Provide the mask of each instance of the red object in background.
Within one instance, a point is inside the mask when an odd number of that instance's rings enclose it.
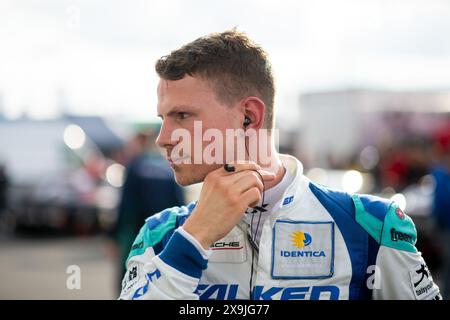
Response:
[[[407,160],[407,156],[403,152],[399,152],[390,155],[390,157],[386,158],[382,166],[382,174],[383,184],[386,186],[392,186],[395,190],[399,190],[403,187],[408,168]]]
[[[434,140],[436,145],[442,153],[443,152],[450,152],[450,121],[443,126],[437,129],[434,134]]]

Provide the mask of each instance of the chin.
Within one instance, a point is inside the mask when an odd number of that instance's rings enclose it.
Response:
[[[209,166],[187,165],[176,165],[172,167],[174,172],[176,182],[182,186],[187,186],[203,182],[208,173],[217,168],[214,166]]]
[[[199,174],[194,172],[196,171],[191,169],[193,168],[185,168],[176,167],[174,170],[175,181],[180,185],[183,186],[187,186],[198,183],[203,181],[206,175]]]

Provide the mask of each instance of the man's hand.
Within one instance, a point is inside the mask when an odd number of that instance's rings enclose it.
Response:
[[[233,164],[235,168],[235,172],[228,172],[222,167],[211,172],[205,178],[198,202],[191,215],[186,221],[183,226],[184,230],[196,238],[205,249],[209,248],[211,244],[227,235],[231,230],[240,220],[245,213],[246,209],[257,204],[261,199],[264,186],[260,176],[254,169],[260,173],[264,181],[270,181],[275,179],[275,174],[263,170],[256,164],[252,162],[241,164]]]

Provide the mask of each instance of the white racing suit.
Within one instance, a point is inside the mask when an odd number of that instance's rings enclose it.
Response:
[[[279,203],[278,209],[263,222],[259,248],[249,237],[249,225],[243,220],[224,238],[214,243],[210,250],[205,251],[194,238],[181,228],[193,209],[195,202],[183,207],[169,208],[147,219],[132,247],[127,263],[127,271],[124,277],[122,292],[119,299],[217,299],[222,300],[245,299],[312,299],[440,299],[439,289],[434,282],[423,258],[416,248],[416,229],[411,219],[400,210],[396,204],[377,197],[365,195],[351,195],[313,183],[304,176],[301,163],[293,157],[281,155],[283,165],[294,177]]]

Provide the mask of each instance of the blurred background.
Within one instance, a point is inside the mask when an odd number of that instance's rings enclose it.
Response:
[[[351,192],[370,193],[394,200],[412,217],[418,230],[418,246],[442,290],[450,267],[450,24],[450,1],[436,0],[295,1],[255,0],[240,1],[174,0],[157,1],[57,0],[2,0],[0,9],[0,299],[117,299],[124,258],[145,217],[164,208],[196,199],[200,185],[180,189],[153,144],[160,123],[156,115],[156,86],[158,79],[153,68],[155,60],[201,35],[234,27],[246,32],[269,52],[277,80],[276,112],[280,152],[294,154],[303,162],[306,175],[314,181]],[[67,285],[71,265],[79,266],[81,273],[80,289],[68,290]]]

